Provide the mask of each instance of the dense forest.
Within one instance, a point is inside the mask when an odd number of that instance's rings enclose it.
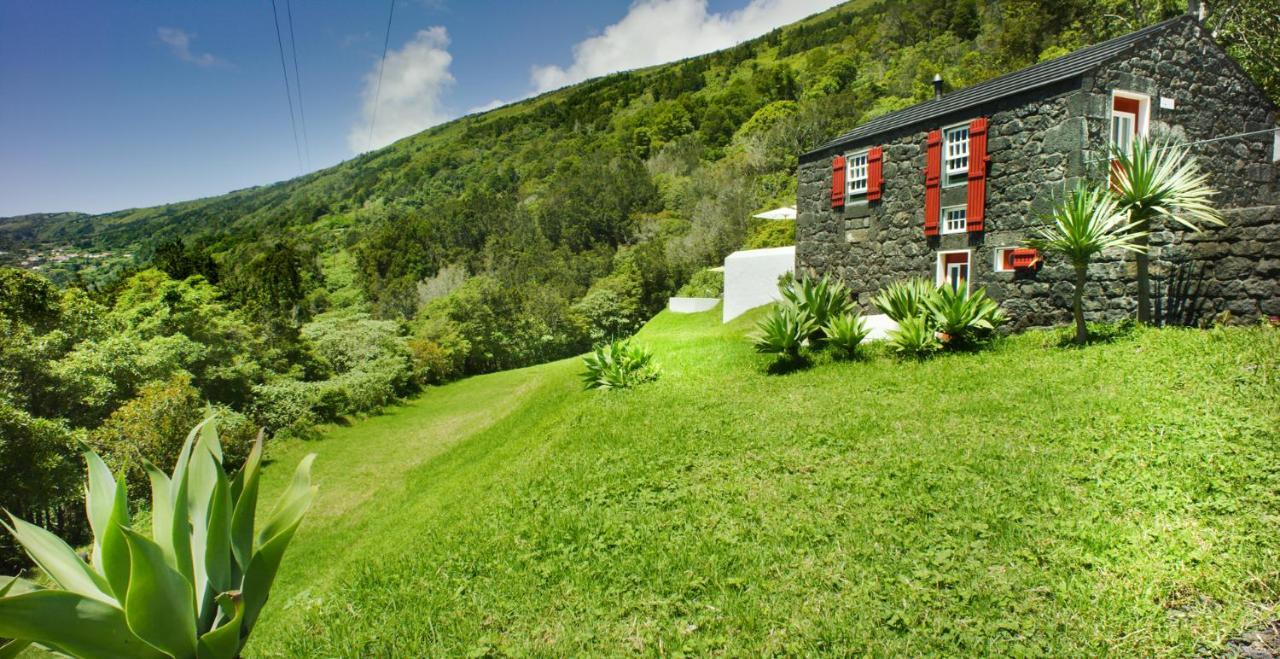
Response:
[[[5,477],[0,506],[73,537],[82,526],[75,454],[80,441],[94,447],[130,479],[132,496],[146,493],[141,461],[170,462],[185,429],[213,408],[221,414],[229,456],[242,455],[256,428],[305,435],[320,423],[369,412],[437,382],[574,355],[607,338],[632,333],[698,272],[744,245],[788,244],[785,231],[749,220],[755,211],[794,203],[797,154],[864,120],[929,98],[935,72],[956,89],[1183,12],[1182,0],[1068,0],[1052,3],[1024,0],[857,0],[723,51],[647,69],[611,75],[439,126],[326,170],[281,183],[194,201],[94,216],[66,213],[0,219],[0,250],[10,258],[43,250],[72,254],[34,270],[0,269],[0,471]],[[1277,30],[1267,0],[1247,0],[1209,18],[1226,46],[1280,100]],[[0,545],[0,563],[15,559]]]

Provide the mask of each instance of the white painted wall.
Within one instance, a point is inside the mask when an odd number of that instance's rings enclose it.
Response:
[[[712,309],[720,302],[720,298],[686,297],[671,297],[669,300],[669,311],[676,313],[697,313],[707,311]]]
[[[748,310],[780,299],[777,287],[778,278],[786,273],[794,273],[795,246],[739,251],[731,254],[726,258],[724,267],[725,275],[723,317],[724,322],[730,321]]]

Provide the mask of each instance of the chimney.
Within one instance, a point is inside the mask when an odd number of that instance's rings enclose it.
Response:
[[[1205,3],[1201,0],[1188,0],[1187,7],[1187,14],[1194,16],[1197,20],[1204,21],[1206,10]]]
[[[942,98],[943,92],[942,93],[943,80],[940,74],[936,74],[933,80],[934,94],[934,100],[938,100]]]

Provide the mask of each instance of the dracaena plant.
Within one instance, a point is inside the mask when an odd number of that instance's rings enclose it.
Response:
[[[131,525],[124,482],[115,479],[103,461],[92,450],[85,453],[88,469],[86,503],[93,539],[88,563],[55,535],[11,515],[6,528],[56,587],[45,588],[24,579],[0,577],[0,637],[14,639],[0,648],[2,658],[33,644],[61,654],[82,657],[193,657],[199,659],[228,659],[238,656],[266,601],[282,558],[315,493],[309,474],[314,455],[305,456],[268,519],[255,530],[262,451],[260,434],[243,467],[231,477],[226,474],[217,430],[211,418],[196,427],[187,437],[171,475],[146,463],[152,491],[151,527],[149,533]]]

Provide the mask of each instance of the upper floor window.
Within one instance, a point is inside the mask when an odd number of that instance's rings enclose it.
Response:
[[[942,209],[942,221],[941,234],[966,233],[967,211],[966,206],[955,206]]]
[[[848,195],[854,195],[866,194],[868,188],[868,151],[847,157],[847,165]]]
[[[963,182],[967,175],[969,164],[969,129],[968,124],[945,129],[944,137],[945,171],[948,185]]]

